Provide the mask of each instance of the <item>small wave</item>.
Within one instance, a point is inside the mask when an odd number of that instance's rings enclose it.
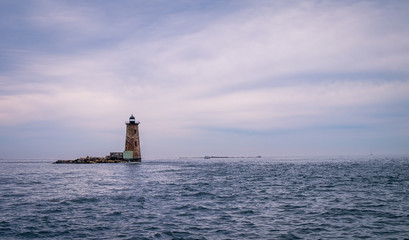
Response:
[[[79,198],[72,199],[71,202],[76,203],[96,203],[100,201],[101,200],[96,197],[77,197]]]
[[[278,239],[292,239],[290,240],[299,239],[303,239],[291,233],[286,233],[288,234],[280,234],[278,237]]]
[[[182,206],[177,206],[172,209],[176,210],[185,210],[190,208],[192,206],[190,205],[180,205]]]
[[[242,210],[237,213],[240,215],[253,215],[254,213],[254,211],[252,210],[246,209],[248,210]]]
[[[115,196],[111,197],[112,201],[117,202],[122,202],[122,201],[126,202],[130,201],[128,202],[138,202],[142,203],[145,202],[145,197],[134,196],[118,195],[119,196]]]
[[[208,197],[214,197],[215,195],[211,193],[207,192],[199,191],[201,192],[190,193],[186,193],[181,196],[186,197],[193,197],[197,198]]]
[[[162,232],[163,234],[163,235],[171,237],[174,239],[185,239],[185,238],[190,236],[190,233],[185,231],[166,231]]]
[[[116,212],[112,212],[105,215],[106,216],[121,216],[122,214],[122,212],[118,211],[114,211]]]
[[[211,209],[203,206],[195,206],[190,209],[193,211],[204,211],[209,210]]]

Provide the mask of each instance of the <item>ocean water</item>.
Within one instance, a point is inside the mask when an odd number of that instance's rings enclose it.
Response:
[[[52,160],[0,160],[0,239],[409,239],[409,157],[366,156],[362,157],[337,157],[257,158],[145,160],[141,163],[123,164],[103,164],[87,165],[51,164]]]

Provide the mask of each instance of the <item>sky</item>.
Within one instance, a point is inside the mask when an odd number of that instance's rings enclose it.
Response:
[[[325,1],[199,0],[195,1],[181,0],[117,0],[47,0],[29,1],[0,0],[0,158],[22,158],[71,159],[84,156],[106,156],[112,151],[124,151],[126,122],[132,113],[139,122],[142,158],[153,159],[212,155],[227,156],[268,156],[409,154],[409,1]]]

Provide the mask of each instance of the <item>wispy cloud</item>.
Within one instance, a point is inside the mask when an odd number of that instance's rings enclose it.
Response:
[[[144,124],[144,130],[153,139],[157,137],[187,141],[207,131],[227,133],[222,129],[236,129],[236,133],[248,135],[258,132],[290,131],[296,129],[327,129],[330,125],[335,129],[341,126],[369,126],[373,129],[384,128],[393,122],[395,126],[405,127],[408,119],[406,108],[409,102],[409,41],[409,19],[406,14],[409,4],[398,1],[389,3],[357,1],[351,2],[331,2],[301,1],[284,2],[242,1],[210,3],[161,2],[125,1],[119,4],[104,1],[98,4],[58,1],[42,1],[27,7],[28,15],[19,15],[28,25],[26,34],[41,33],[46,42],[31,45],[6,43],[0,52],[8,52],[7,58],[16,64],[0,72],[0,125],[9,126],[36,121],[60,120],[62,125],[67,124],[85,128],[112,128],[127,115],[134,113]],[[406,133],[404,141],[408,142],[409,134]],[[92,122],[97,117],[102,121]]]

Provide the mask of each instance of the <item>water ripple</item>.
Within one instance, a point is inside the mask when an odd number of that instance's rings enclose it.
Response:
[[[409,161],[407,157],[369,158],[319,158],[253,159],[212,159],[208,161],[193,159],[179,160],[145,161],[139,164],[63,165],[54,165],[47,162],[6,163],[0,171],[0,206],[2,210],[0,217],[0,236],[4,239],[202,239],[335,239],[372,238],[406,239],[409,234]]]

